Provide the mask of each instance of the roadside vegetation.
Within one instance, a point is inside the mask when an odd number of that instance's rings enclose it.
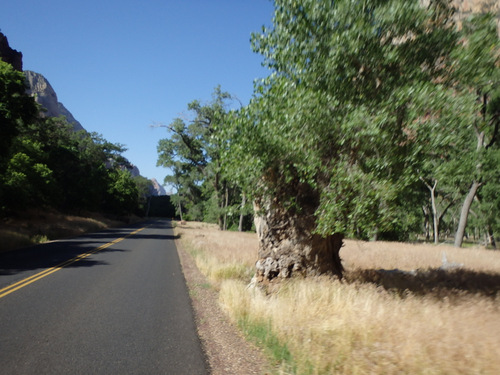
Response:
[[[198,266],[219,293],[220,303],[231,318],[250,339],[265,350],[276,365],[277,373],[286,374],[494,374],[500,373],[500,302],[498,294],[500,287],[500,253],[479,247],[460,249],[448,245],[410,244],[391,242],[369,242],[347,239],[340,253],[346,270],[344,283],[331,278],[292,278],[282,282],[272,282],[265,287],[248,287],[255,268],[258,245],[257,235],[252,233],[224,232],[217,229],[217,225],[193,222],[176,225],[176,232],[181,238],[184,247],[194,258]],[[408,281],[420,285],[420,290],[413,292],[408,289]],[[446,283],[431,275],[442,272]]]
[[[43,116],[44,110],[26,92],[26,83],[24,74],[15,70],[10,64],[0,61],[0,251],[24,247],[55,239],[74,236],[116,225],[124,220],[128,221],[136,215],[142,215],[146,213],[149,181],[141,176],[133,177],[130,172],[131,165],[121,154],[126,150],[123,145],[110,143],[98,134],[84,131],[74,132],[64,117],[52,118]]]
[[[82,214],[78,216],[65,214],[59,212],[55,210],[41,210],[31,209],[25,211],[16,213],[2,219],[0,223],[0,252],[30,246],[57,239],[73,237],[89,232],[97,231],[112,227],[120,226],[127,222],[138,221],[139,217],[133,215],[112,217],[101,214],[88,212]]]
[[[43,116],[44,109],[26,94],[26,79],[23,73],[15,70],[10,64],[0,61],[0,218],[9,218],[20,212],[36,209],[43,211],[52,210],[79,215],[83,212],[99,212],[116,215],[140,214],[145,212],[149,181],[142,176],[132,177],[130,171],[131,165],[122,154],[126,149],[123,145],[111,143],[98,134],[84,131],[75,132],[64,117],[56,118]]]

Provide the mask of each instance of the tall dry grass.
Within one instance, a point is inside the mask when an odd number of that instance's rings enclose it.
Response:
[[[418,294],[412,293],[398,294],[384,289],[373,282],[354,278],[352,282],[340,282],[324,278],[314,279],[293,279],[281,284],[278,290],[269,295],[258,289],[247,288],[256,258],[257,240],[254,234],[217,231],[216,227],[197,223],[190,223],[177,228],[182,240],[191,250],[201,270],[207,274],[220,290],[220,302],[234,321],[251,333],[253,327],[264,327],[257,340],[269,346],[272,342],[277,360],[280,374],[500,374],[500,299],[491,295],[487,296],[464,290],[450,298],[442,294],[437,298],[430,288],[427,293]],[[442,252],[446,252],[447,262],[462,263],[466,275],[478,273],[494,277],[500,274],[500,253],[481,249],[458,249],[442,246],[347,241],[341,252],[347,272],[355,273],[361,270],[390,269],[410,270],[442,267]],[[247,267],[248,271],[221,277],[224,268],[236,265]],[[262,332],[278,340],[266,340]]]

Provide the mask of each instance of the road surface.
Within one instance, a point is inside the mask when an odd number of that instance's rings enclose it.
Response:
[[[0,374],[191,374],[208,374],[206,361],[197,335],[189,298],[174,242],[170,221],[156,220],[118,229],[113,229],[68,240],[58,241],[15,252],[0,254]]]

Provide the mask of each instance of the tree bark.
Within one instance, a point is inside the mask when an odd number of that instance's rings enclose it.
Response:
[[[242,194],[242,198],[241,209],[240,213],[238,230],[240,232],[244,231],[243,230],[243,226],[244,214],[244,210],[243,212],[246,202],[246,195],[244,194]]]
[[[495,238],[494,233],[490,225],[488,225],[486,229],[486,232],[488,237],[488,241],[487,243],[495,250],[497,249],[496,242]]]
[[[256,264],[256,270],[255,281],[266,284],[274,280],[281,280],[296,275],[309,276],[334,275],[341,279],[343,271],[339,252],[343,244],[343,234],[332,234],[325,238],[313,233],[315,226],[315,217],[310,214],[295,214],[282,208],[266,208],[266,212],[262,213],[258,204],[253,204],[256,211],[255,224],[259,240],[258,260]]]
[[[471,186],[469,192],[466,197],[462,206],[459,222],[457,230],[455,237],[454,246],[457,247],[461,247],[463,243],[463,239],[465,232],[469,211],[477,191],[481,185],[481,182],[474,181]]]
[[[431,199],[431,203],[433,222],[433,226],[434,244],[438,245],[439,241],[439,216],[437,210],[436,200],[435,195],[435,191],[437,184],[437,180],[435,180],[433,186],[432,186],[426,182],[423,178],[420,178],[423,182],[430,192]]]
[[[437,209],[435,198],[435,189],[437,185],[437,181],[436,180],[434,184],[431,189],[430,187],[431,197],[431,202],[433,218],[433,224],[434,244],[438,245],[439,241],[439,225]]]
[[[223,207],[223,201],[221,200],[220,193],[220,180],[219,173],[215,173],[214,180],[213,184],[215,197],[217,204],[217,206],[219,211],[217,215],[219,229],[224,231],[224,218],[222,213]]]
[[[426,241],[429,241],[430,237],[430,229],[429,212],[428,207],[424,206],[422,206],[422,209],[424,217],[424,225],[425,237]]]
[[[223,230],[226,231],[228,227],[227,222],[227,211],[229,200],[229,193],[228,189],[227,184],[225,184],[224,197],[224,205],[223,226]]]
[[[182,208],[181,200],[179,198],[179,211],[181,223],[183,221],[183,217]]]

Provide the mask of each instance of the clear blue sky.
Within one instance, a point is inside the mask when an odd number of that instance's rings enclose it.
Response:
[[[220,84],[223,90],[231,93],[247,104],[252,94],[254,80],[268,75],[268,71],[261,66],[262,57],[251,51],[250,34],[272,24],[273,4],[268,0],[90,0],[83,1],[60,0],[8,0],[0,4],[0,29],[7,37],[11,47],[23,53],[23,68],[43,74],[55,89],[59,99],[86,130],[100,133],[109,141],[123,144],[129,149],[124,155],[140,169],[142,176],[157,179],[161,184],[168,170],[156,167],[158,140],[168,136],[164,128],[150,128],[155,123],[167,124],[186,111],[187,104],[192,100],[209,101],[215,87]]]

